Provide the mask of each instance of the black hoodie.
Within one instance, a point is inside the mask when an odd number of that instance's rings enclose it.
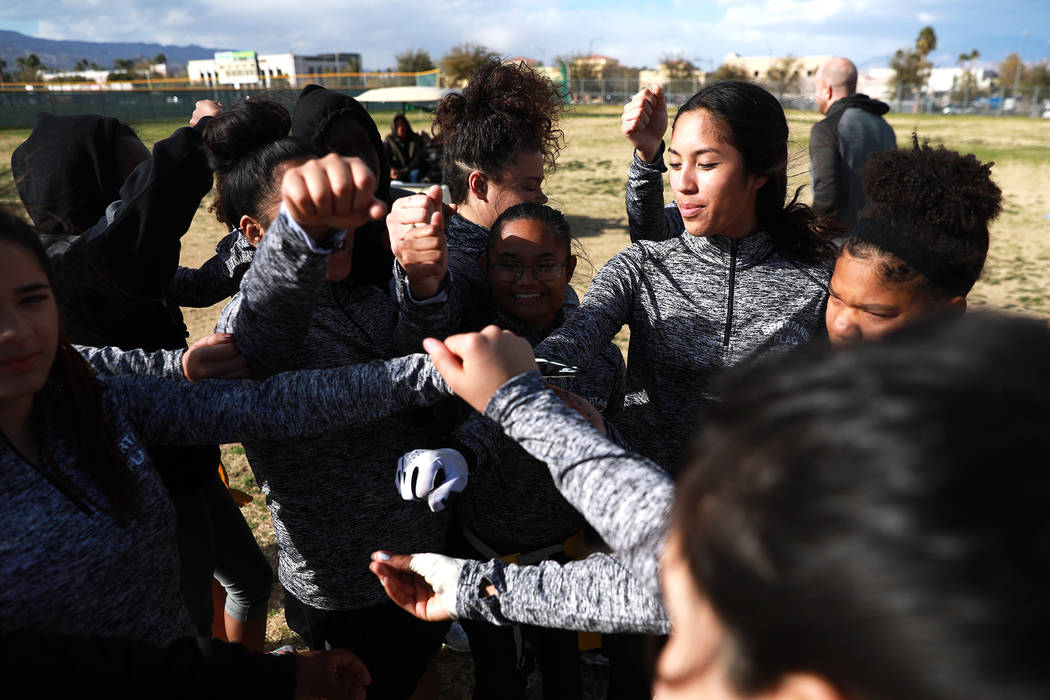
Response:
[[[204,156],[199,128],[183,128],[155,145],[152,157],[140,163],[123,183],[120,179],[118,140],[133,133],[114,119],[95,115],[56,115],[43,112],[36,117],[32,134],[12,155],[12,170],[20,197],[36,225],[55,270],[56,291],[68,335],[74,344],[155,350],[185,347],[186,330],[178,306],[164,302],[165,289],[178,266],[181,236],[186,232],[202,198],[212,186],[212,175]]]
[[[295,104],[292,119],[292,136],[308,143],[320,157],[333,150],[326,136],[327,129],[338,119],[349,118],[362,128],[375,152],[376,159],[373,163],[367,154],[340,149],[341,155],[360,157],[376,169],[377,186],[376,197],[390,206],[392,200],[409,193],[399,190],[391,192],[389,166],[386,160],[382,139],[375,123],[365,108],[352,97],[311,83],[302,90]],[[352,253],[352,277],[384,289],[389,289],[393,269],[394,257],[391,250],[384,220],[369,223],[356,229]]]

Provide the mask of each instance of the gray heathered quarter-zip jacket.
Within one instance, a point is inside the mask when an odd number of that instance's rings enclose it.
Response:
[[[325,370],[280,374],[263,382],[208,380],[196,383],[142,375],[100,378],[103,418],[119,454],[131,472],[133,501],[124,519],[115,518],[104,494],[83,470],[78,453],[62,430],[50,423],[46,428],[47,462],[62,472],[80,493],[79,504],[33,467],[0,435],[0,533],[0,633],[29,628],[41,631],[122,637],[163,645],[193,632],[178,591],[179,570],[174,535],[174,512],[159,471],[145,448],[149,445],[207,444],[313,434],[366,423],[402,407],[431,404],[448,394],[447,386],[422,369],[428,365],[424,355]],[[302,460],[294,468],[309,474],[315,465]],[[393,491],[388,477],[383,485]]]
[[[504,434],[494,422],[475,412],[455,432],[456,439],[472,451],[476,459],[467,487],[456,502],[456,510],[463,524],[488,544],[529,551],[564,540],[584,526],[584,519],[556,490],[546,467]],[[562,388],[582,395],[610,421],[616,420],[622,410],[625,368],[621,351],[610,342],[597,359],[570,381],[551,380]],[[518,320],[497,313],[496,324],[525,338],[534,345],[547,334]],[[557,317],[559,322],[572,313],[576,307],[564,306]]]
[[[801,344],[824,331],[824,315],[830,272],[825,266],[788,260],[776,251],[773,238],[763,230],[737,241],[718,236],[698,237],[687,234],[675,205],[662,206],[662,177],[658,167],[642,167],[637,157],[630,171],[627,202],[634,243],[612,259],[597,274],[578,311],[536,348],[536,355],[580,366],[590,361],[625,323],[630,329],[625,409],[616,426],[631,447],[666,468],[675,471],[687,446],[696,433],[707,403],[715,398],[711,392],[711,380],[727,367]],[[650,230],[653,238],[669,235],[665,240],[639,240]]]
[[[660,467],[601,436],[580,416],[545,389],[544,380],[536,371],[514,377],[495,393],[486,408],[485,415],[500,424],[507,436],[517,441],[528,453],[547,466],[556,488],[593,526],[614,551],[614,555],[597,554],[580,561],[561,565],[548,561],[535,566],[517,566],[498,561],[467,561],[461,572],[457,588],[457,609],[463,617],[505,624],[513,622],[596,631],[635,631],[668,632],[669,624],[661,602],[659,583],[659,558],[665,543],[674,487],[669,475]],[[500,595],[481,597],[484,581],[493,583]]]
[[[368,570],[371,553],[379,548],[392,551],[440,551],[444,545],[446,518],[431,513],[424,502],[403,502],[392,480],[398,458],[406,451],[438,442],[429,428],[431,413],[403,411],[364,426],[334,430],[306,439],[245,441],[246,456],[269,506],[279,549],[278,576],[285,589],[306,605],[325,610],[353,610],[372,606],[388,599],[375,576]],[[282,211],[266,233],[238,294],[222,312],[217,330],[231,332],[254,373],[264,376],[292,368],[322,368],[395,357],[402,354],[397,336],[398,306],[391,294],[367,284],[324,282],[328,254],[315,251]]]

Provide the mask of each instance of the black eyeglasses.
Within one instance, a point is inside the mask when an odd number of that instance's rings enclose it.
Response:
[[[514,282],[521,279],[526,269],[531,270],[534,278],[540,281],[553,281],[561,278],[567,264],[552,260],[538,262],[532,265],[525,265],[512,261],[499,262],[489,266],[489,269],[494,271],[494,276],[497,280],[505,282]]]

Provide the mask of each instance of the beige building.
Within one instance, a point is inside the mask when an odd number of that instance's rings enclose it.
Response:
[[[772,67],[781,65],[786,57],[776,56],[743,57],[735,53],[728,53],[723,60],[723,63],[741,68],[748,73],[750,79],[759,83],[770,82],[768,75]],[[799,56],[793,57],[802,86],[812,86],[812,81],[821,65],[829,60],[834,56],[828,55],[819,56]]]
[[[639,89],[657,84],[662,85],[666,85],[670,82],[675,81],[685,81],[701,83],[705,82],[707,73],[700,69],[693,70],[689,75],[684,77],[672,78],[666,66],[662,64],[656,70],[648,69],[639,71]]]
[[[631,68],[621,65],[617,59],[599,54],[592,54],[588,56],[579,57],[575,59],[571,68],[573,72],[597,80],[622,80],[637,79],[640,73],[639,69]]]

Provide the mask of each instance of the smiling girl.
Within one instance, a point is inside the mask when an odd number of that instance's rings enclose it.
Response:
[[[567,542],[585,526],[584,518],[559,494],[545,466],[504,435],[495,423],[475,413],[455,433],[454,444],[472,464],[469,483],[454,505],[460,527],[452,533],[459,555],[487,558],[511,555],[521,563],[543,559],[566,560]],[[522,336],[535,346],[577,308],[564,302],[577,263],[568,222],[561,213],[545,205],[530,202],[517,204],[504,211],[490,227],[486,251],[479,259],[498,309],[495,323]],[[525,697],[527,676],[520,646],[515,644],[515,630],[469,621],[462,624],[469,638],[475,669],[475,698]],[[543,677],[544,697],[568,698],[581,696],[577,633],[524,626],[520,632],[535,650]],[[595,362],[569,380],[557,379],[560,386],[588,399],[596,421],[608,427],[594,406],[607,418],[614,418],[622,408],[625,368],[621,352],[609,342]],[[446,450],[419,451],[406,455],[405,471],[428,468],[433,458]],[[402,495],[419,498],[427,495],[408,489]]]
[[[265,383],[218,381],[195,383],[138,375],[97,378],[68,340],[62,328],[44,251],[29,226],[0,210],[0,529],[5,533],[0,544],[0,633],[20,629],[77,634],[104,634],[163,645],[194,632],[179,593],[179,574],[171,493],[193,481],[193,471],[214,472],[214,463],[170,465],[153,461],[145,445],[202,444],[309,434],[377,418],[396,408],[436,401],[445,393],[433,383],[410,387],[420,368],[408,369],[403,360],[379,364],[393,370],[393,383],[379,378],[375,366],[275,378]]]
[[[712,395],[708,384],[727,366],[806,342],[814,334],[822,331],[829,272],[822,258],[821,231],[808,208],[793,202],[785,206],[788,127],[782,109],[773,96],[755,84],[723,81],[703,89],[681,107],[674,121],[669,151],[674,204],[663,207],[661,150],[667,115],[660,92],[643,91],[625,110],[624,131],[638,150],[630,170],[627,195],[633,245],[609,261],[599,272],[578,311],[537,348],[537,355],[584,367],[626,323],[631,331],[624,415],[617,424],[630,446],[674,472]]]
[[[429,194],[401,199],[394,204],[387,219],[394,251],[404,269],[398,273],[408,280],[409,294],[403,294],[402,305],[410,313],[420,313],[420,302],[438,293],[446,270],[442,267],[412,269],[411,254],[418,241],[434,241],[435,236],[447,236],[450,305],[447,315],[429,319],[428,334],[443,336],[463,328],[475,329],[492,321],[495,311],[487,280],[476,262],[486,249],[490,225],[509,207],[524,202],[547,203],[543,183],[563,145],[563,135],[557,124],[564,107],[563,99],[551,81],[523,64],[506,64],[494,59],[476,70],[463,92],[450,94],[440,102],[435,114],[435,135],[444,145],[443,171],[455,211],[444,234],[440,232],[442,221],[440,189],[434,187]],[[575,293],[569,289],[569,299],[575,302]]]

